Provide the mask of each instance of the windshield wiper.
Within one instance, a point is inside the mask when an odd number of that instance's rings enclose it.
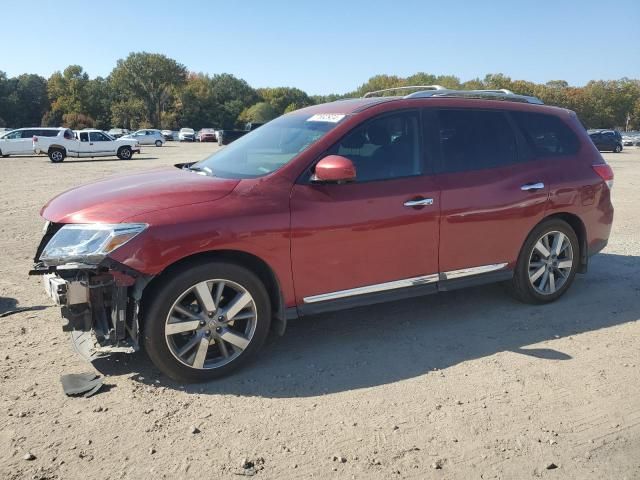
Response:
[[[199,174],[210,176],[214,176],[213,172],[209,167],[203,166],[191,165],[193,166],[184,167],[187,169],[191,171],[193,171]]]

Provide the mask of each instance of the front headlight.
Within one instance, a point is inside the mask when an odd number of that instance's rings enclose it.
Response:
[[[46,266],[55,266],[70,263],[83,263],[93,265],[100,263],[106,255],[118,248],[148,228],[146,224],[66,224],[56,233],[43,250],[40,259]]]

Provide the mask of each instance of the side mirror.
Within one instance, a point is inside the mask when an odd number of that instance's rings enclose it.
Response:
[[[323,183],[327,182],[334,183],[344,183],[354,181],[356,178],[356,170],[352,161],[345,157],[337,155],[329,155],[318,162],[315,167],[315,172],[311,180],[315,183]]]

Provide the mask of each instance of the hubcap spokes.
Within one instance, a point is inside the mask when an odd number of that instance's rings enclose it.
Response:
[[[566,282],[570,274],[573,267],[573,251],[571,243],[569,239],[564,233],[557,231],[553,231],[545,234],[538,240],[534,246],[530,256],[528,272],[530,282],[534,289],[539,293],[545,295],[549,295],[558,291]]]
[[[257,320],[257,310],[255,302],[249,292],[240,285],[228,280],[216,279],[198,283],[184,292],[173,305],[165,323],[165,338],[171,352],[177,360],[190,367],[198,369],[211,369],[218,368],[234,360],[247,348],[255,332]]]

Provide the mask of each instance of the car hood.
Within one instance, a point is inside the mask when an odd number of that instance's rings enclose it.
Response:
[[[233,179],[223,179],[205,176],[192,172],[175,168],[165,168],[129,175],[112,177],[69,190],[53,198],[43,207],[41,214],[45,219],[55,223],[119,223],[131,217],[168,208],[183,206],[216,200],[228,195],[240,181]]]

